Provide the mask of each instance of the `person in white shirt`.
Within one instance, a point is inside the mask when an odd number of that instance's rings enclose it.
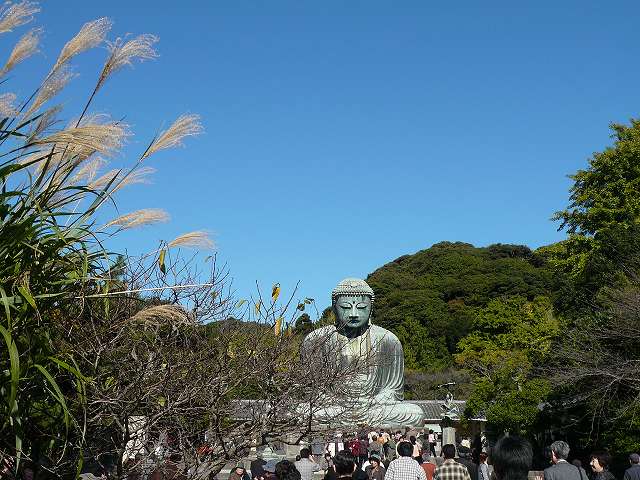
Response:
[[[414,448],[411,442],[403,441],[397,445],[398,458],[390,463],[385,476],[385,480],[427,480],[426,475],[424,470],[412,456]]]
[[[313,480],[313,474],[321,469],[320,465],[314,461],[310,451],[308,448],[302,448],[300,451],[300,460],[297,460],[294,464],[297,470],[300,472],[301,480]]]

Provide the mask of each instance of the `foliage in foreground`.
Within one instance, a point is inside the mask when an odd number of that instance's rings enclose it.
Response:
[[[324,400],[348,412],[354,395],[344,378],[356,378],[366,366],[360,361],[345,365],[310,348],[308,359],[302,364],[299,336],[293,334],[293,318],[285,319],[286,311],[303,312],[312,299],[294,300],[295,291],[282,301],[278,284],[264,297],[259,290],[254,300],[234,302],[225,269],[218,269],[212,256],[211,276],[200,275],[196,266],[171,253],[180,247],[211,247],[211,241],[201,231],[184,234],[137,259],[116,256],[103,249],[103,241],[123,230],[168,219],[165,212],[153,208],[124,214],[100,226],[95,213],[115,203],[114,194],[127,185],[144,182],[153,169],[143,166],[154,152],[181,144],[183,138],[201,132],[197,115],[183,115],[151,141],[131,168],[104,171],[105,157],[119,152],[130,133],[127,124],[87,112],[112,74],[136,60],[155,58],[155,36],[147,35],[107,43],[108,56],[94,88],[78,118],[65,118],[61,106],[50,104],[71,78],[67,64],[81,52],[103,44],[112,22],[105,18],[85,24],[77,35],[65,45],[54,65],[32,97],[14,106],[15,95],[0,95],[0,295],[5,319],[0,326],[2,349],[0,368],[0,463],[10,456],[17,473],[27,464],[41,476],[72,478],[84,470],[109,466],[119,479],[145,468],[165,468],[170,456],[177,456],[193,476],[204,478],[219,471],[226,462],[239,458],[250,448],[293,431],[305,435],[327,428],[310,421]],[[29,22],[38,7],[25,0],[0,11],[0,33]],[[23,35],[0,74],[4,74],[36,50],[39,30]],[[298,321],[298,330],[308,329],[308,319]],[[309,371],[323,371],[323,376],[309,375]],[[251,396],[253,401],[237,402]]]
[[[163,211],[144,210],[121,216],[105,225],[96,224],[96,212],[113,202],[115,192],[131,183],[141,183],[152,169],[143,166],[143,161],[159,150],[179,144],[182,138],[200,132],[196,116],[184,116],[154,139],[130,169],[104,171],[104,158],[117,153],[130,133],[127,124],[88,112],[93,100],[114,73],[134,61],[155,57],[155,36],[144,35],[108,44],[108,54],[92,93],[81,111],[65,116],[62,107],[53,103],[57,95],[72,78],[69,63],[80,53],[103,44],[112,22],[104,17],[84,25],[77,35],[68,42],[36,91],[24,101],[16,102],[16,95],[9,93],[0,94],[0,297],[2,305],[0,376],[0,454],[15,457],[15,466],[19,469],[21,460],[41,461],[41,467],[52,474],[62,469],[68,473],[82,466],[82,441],[73,450],[67,443],[73,432],[82,432],[87,418],[74,416],[76,403],[86,406],[87,388],[93,380],[70,351],[59,348],[60,326],[82,311],[82,298],[106,295],[113,286],[111,269],[115,260],[103,249],[101,241],[123,229],[167,219]],[[8,32],[30,21],[39,9],[34,2],[6,4],[0,13],[0,32]],[[37,51],[41,29],[28,31],[19,39],[0,73],[3,77],[18,64]],[[3,87],[18,87],[13,79],[3,81]]]

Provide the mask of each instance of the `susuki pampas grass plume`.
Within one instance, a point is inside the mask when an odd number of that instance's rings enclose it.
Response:
[[[25,158],[23,162],[28,163],[37,160],[35,172],[40,173],[47,171],[55,170],[60,164],[62,159],[61,152],[57,151],[52,151],[52,149],[48,149],[45,151],[39,151],[32,154]]]
[[[75,75],[71,71],[69,68],[60,68],[54,73],[48,76],[41,86],[38,93],[29,108],[24,114],[24,118],[28,118],[48,101],[60,92]]]
[[[99,190],[104,188],[110,184],[114,184],[122,171],[117,169],[112,169],[88,184],[88,188],[92,190]]]
[[[194,323],[192,319],[183,308],[177,305],[159,305],[144,309],[133,316],[130,320],[142,323],[149,326],[158,326],[166,324],[177,325]]]
[[[187,136],[194,136],[202,133],[203,129],[200,123],[200,115],[190,114],[180,116],[168,129],[162,132],[158,136],[149,147],[142,157],[143,160],[157,151],[177,146],[182,145],[182,140]]]
[[[138,227],[155,223],[164,222],[168,221],[169,215],[164,210],[158,209],[143,209],[120,216],[106,224],[105,227],[109,227],[116,226],[122,229],[126,229]]]
[[[91,183],[95,178],[99,170],[107,163],[102,157],[97,157],[93,159],[86,162],[77,170],[72,178],[71,177],[70,183],[74,185],[80,182]]]
[[[95,180],[91,179],[88,188],[94,190],[100,190],[110,185],[113,187],[110,193],[112,194],[124,187],[134,184],[143,184],[150,183],[148,177],[157,171],[155,168],[149,167],[144,167],[133,171],[125,176],[121,170],[113,169],[107,172]],[[103,166],[106,162],[102,161],[101,166]]]
[[[38,137],[47,131],[51,127],[56,123],[57,119],[57,114],[62,110],[61,106],[57,105],[45,111],[40,117],[34,129],[29,135],[29,143],[34,139]]]
[[[37,3],[28,1],[22,1],[22,2],[15,4],[8,3],[4,6],[0,8],[0,33],[4,33],[12,31],[15,28],[30,22],[33,18],[34,14],[40,11]]]
[[[14,104],[16,97],[16,95],[12,93],[6,93],[1,95],[0,96],[0,117],[12,117],[17,113]]]
[[[128,174],[124,176],[119,174],[116,179],[118,181],[114,182],[114,186],[115,185],[110,194],[112,194],[124,187],[135,184],[150,184],[149,176],[156,172],[156,169],[151,167],[144,167],[132,171]]]
[[[167,247],[186,247],[201,248],[210,249],[214,247],[214,243],[209,237],[207,233],[202,231],[196,231],[192,232],[186,233],[175,238],[175,239],[168,243]]]
[[[111,75],[127,65],[132,65],[134,60],[140,60],[153,59],[159,56],[152,46],[159,40],[157,36],[149,34],[143,34],[125,43],[123,39],[119,38],[112,42],[108,42],[108,47],[110,55],[104,66],[98,81],[96,88],[97,91]]]
[[[105,39],[106,35],[111,28],[113,22],[109,19],[105,17],[84,24],[76,36],[66,43],[61,52],[52,70],[53,72],[66,63],[75,56],[87,50],[95,47],[101,44]]]
[[[39,38],[42,32],[42,29],[33,29],[22,36],[18,42],[14,47],[6,63],[0,71],[0,76],[4,75],[11,70],[18,64],[38,51]]]
[[[88,156],[87,153],[99,152],[105,155],[110,155],[122,147],[124,140],[129,133],[126,124],[118,123],[98,124],[94,123],[73,128],[70,128],[53,133],[45,137],[33,141],[34,144],[68,144],[70,148],[84,156]]]
[[[158,170],[152,167],[144,167],[133,171],[127,176],[123,180],[124,186],[128,185],[137,184],[150,184],[149,176],[153,174]]]

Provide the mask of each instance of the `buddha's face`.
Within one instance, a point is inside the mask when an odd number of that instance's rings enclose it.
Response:
[[[333,306],[336,319],[336,327],[340,329],[345,327],[355,329],[363,327],[367,325],[371,314],[372,306],[371,298],[367,295],[341,295],[337,297]]]

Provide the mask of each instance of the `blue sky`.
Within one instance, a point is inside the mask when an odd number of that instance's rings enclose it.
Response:
[[[172,222],[123,234],[109,246],[136,254],[154,249],[159,239],[170,239],[188,230],[207,229],[213,233],[219,257],[228,263],[239,297],[250,295],[256,280],[267,289],[278,280],[287,294],[299,279],[302,295],[317,298],[320,309],[329,304],[330,289],[344,276],[364,276],[385,263],[443,240],[464,241],[480,246],[501,242],[540,246],[563,238],[549,216],[567,204],[568,174],[586,166],[588,156],[610,144],[608,124],[638,116],[640,105],[640,43],[636,40],[640,2],[565,1],[561,2],[285,1],[171,2],[133,1],[88,2],[67,0],[63,2],[44,2],[37,22],[45,28],[43,52],[18,68],[10,80],[31,79],[6,88],[22,92],[53,64],[59,50],[84,22],[106,15],[115,21],[110,38],[128,33],[157,33],[160,58],[121,72],[107,83],[93,109],[126,118],[136,134],[123,155],[112,160],[116,165],[133,161],[153,134],[184,112],[200,113],[207,134],[187,142],[187,147],[152,156],[148,164],[158,169],[152,184],[131,188],[118,197],[121,212],[150,207],[166,208]],[[75,63],[79,75],[63,98],[72,114],[91,88],[106,52],[100,50],[82,55]],[[6,55],[17,35],[4,35],[1,54]]]

